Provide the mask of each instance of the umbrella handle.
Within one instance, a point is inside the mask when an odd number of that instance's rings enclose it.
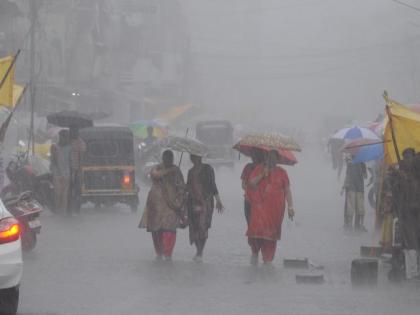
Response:
[[[178,167],[180,167],[182,162],[184,152],[181,152],[180,160],[179,163]],[[187,138],[189,132],[189,128],[186,129],[185,138]]]

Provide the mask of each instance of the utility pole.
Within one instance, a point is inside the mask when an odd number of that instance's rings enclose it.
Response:
[[[30,14],[31,18],[30,41],[30,127],[28,143],[28,151],[31,150],[33,156],[35,153],[34,128],[34,115],[36,99],[35,61],[35,36],[37,20],[38,10],[38,0],[30,0]]]
[[[408,55],[409,53],[408,59],[408,63],[410,75],[410,80],[411,82],[410,87],[412,100],[415,102],[418,102],[417,96],[418,98],[417,87],[416,73],[417,61],[415,51],[415,43],[413,42],[409,42],[408,45]]]

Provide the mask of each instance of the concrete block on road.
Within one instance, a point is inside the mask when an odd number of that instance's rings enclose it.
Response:
[[[351,266],[351,282],[353,286],[376,286],[378,281],[378,259],[361,258],[363,259],[356,259],[352,261]]]
[[[291,268],[304,269],[308,269],[309,267],[309,262],[308,258],[303,258],[305,259],[284,259],[283,262],[283,266],[286,268]]]

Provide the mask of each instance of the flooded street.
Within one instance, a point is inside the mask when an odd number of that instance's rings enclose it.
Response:
[[[125,207],[98,211],[91,208],[84,209],[81,216],[70,218],[45,213],[43,218],[44,227],[35,252],[25,255],[25,270],[21,290],[20,315],[30,315],[133,314],[262,314],[267,313],[291,315],[310,314],[418,314],[419,304],[419,287],[412,283],[406,283],[401,286],[391,285],[386,278],[386,266],[381,264],[379,286],[373,290],[353,290],[350,281],[350,261],[358,257],[361,244],[371,245],[373,235],[369,232],[361,236],[342,234],[342,199],[339,195],[341,185],[322,154],[315,148],[307,148],[298,167],[287,167],[295,195],[296,223],[292,224],[285,219],[283,226],[283,237],[279,244],[273,270],[261,266],[257,268],[249,266],[250,252],[245,236],[245,224],[239,178],[241,166],[238,164],[234,172],[224,169],[218,171],[217,179],[226,210],[222,216],[216,214],[202,265],[193,262],[194,248],[188,245],[188,230],[179,230],[172,263],[155,262],[150,234],[136,228],[141,214],[133,214]],[[295,275],[305,271],[283,268],[283,259],[307,257],[326,268],[312,273],[325,275],[325,283],[320,285],[304,285],[295,283]],[[372,227],[373,212],[369,209],[367,227]],[[146,192],[143,186],[142,203]]]
[[[420,306],[420,77],[420,0],[88,0],[82,1],[0,0],[0,315],[157,315],[252,315],[267,314],[296,315],[419,315]],[[291,268],[287,263],[303,262],[306,268]]]

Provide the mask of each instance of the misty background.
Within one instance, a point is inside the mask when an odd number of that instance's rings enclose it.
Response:
[[[37,19],[36,26],[37,76],[37,108],[40,115],[70,106],[84,110],[113,112],[112,119],[124,123],[138,119],[149,119],[170,106],[192,103],[199,113],[206,112],[215,117],[224,117],[239,123],[273,129],[281,125],[285,128],[301,128],[314,133],[328,119],[339,119],[344,122],[373,120],[384,109],[383,90],[388,89],[392,97],[404,103],[417,103],[420,96],[417,90],[419,59],[416,53],[420,39],[420,12],[391,0],[283,0],[189,0],[129,1],[125,0],[83,1],[45,1],[36,1]],[[5,1],[17,4],[19,12],[2,16],[3,39],[0,51],[12,53],[19,48],[23,48],[17,79],[24,82],[28,80],[29,55],[28,51],[31,10],[30,2],[21,0]],[[114,111],[117,107],[125,110]]]
[[[417,52],[420,45],[420,11],[390,0],[26,0],[0,0],[0,57],[23,49],[17,64],[16,81],[21,84],[30,82],[30,28],[35,27],[35,85],[37,123],[44,124],[47,113],[68,109],[106,114],[97,124],[115,123],[124,125],[142,119],[152,119],[174,106],[193,105],[176,131],[185,132],[185,127],[196,119],[230,119],[236,128],[280,131],[297,137],[303,148],[296,166],[286,168],[291,180],[297,214],[295,222],[284,221],[284,236],[279,245],[275,275],[266,275],[249,269],[250,250],[245,237],[246,224],[243,214],[243,194],[240,181],[240,171],[247,159],[241,158],[234,170],[218,169],[216,175],[220,193],[226,209],[224,216],[215,215],[205,255],[205,263],[197,265],[191,261],[195,250],[189,245],[187,231],[179,231],[172,266],[155,265],[151,237],[137,228],[149,188],[141,185],[139,214],[132,214],[124,207],[96,209],[87,206],[77,218],[65,218],[46,212],[42,214],[43,229],[36,250],[25,256],[25,272],[21,288],[20,315],[57,314],[260,314],[264,313],[301,314],[419,314],[418,285],[394,286],[387,281],[385,270],[380,270],[378,289],[370,290],[352,290],[350,282],[350,261],[359,256],[361,245],[377,245],[379,238],[369,233],[353,236],[342,233],[344,199],[340,195],[342,180],[338,180],[325,153],[315,147],[305,146],[302,139],[315,143],[331,134],[334,130],[352,122],[362,123],[374,120],[386,105],[381,95],[386,88],[392,98],[407,104],[420,103],[420,59]],[[316,287],[296,284],[295,272],[282,267],[282,259],[307,257],[324,266],[325,284]],[[28,92],[16,116],[21,122],[28,118],[30,100]],[[369,207],[365,227],[373,229],[374,211]],[[419,0],[404,0],[406,4],[420,8]],[[181,168],[185,175],[188,166],[186,162]],[[16,139],[27,136],[27,129]]]

